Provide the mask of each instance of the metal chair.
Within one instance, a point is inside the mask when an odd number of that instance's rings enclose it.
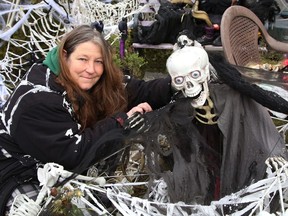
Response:
[[[225,57],[229,63],[236,65],[242,66],[246,66],[251,63],[260,64],[260,56],[258,40],[259,38],[259,31],[266,43],[268,49],[270,49],[281,52],[288,53],[288,43],[281,42],[276,40],[269,35],[263,24],[257,16],[250,10],[242,6],[230,6],[224,13],[222,17],[220,29],[221,33],[221,39],[224,53]]]

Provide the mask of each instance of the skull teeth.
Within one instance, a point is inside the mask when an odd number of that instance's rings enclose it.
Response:
[[[191,97],[191,99],[195,99],[201,96],[201,91],[196,95]]]
[[[185,93],[186,95],[191,98],[194,99],[200,96],[200,95],[203,90],[203,85],[201,85],[201,89],[200,87],[195,93],[195,91],[191,92],[189,92],[189,89],[188,90],[186,88]],[[189,87],[188,83],[187,86],[189,88]],[[192,86],[193,88],[193,84],[191,84]],[[191,86],[190,87],[191,89]]]

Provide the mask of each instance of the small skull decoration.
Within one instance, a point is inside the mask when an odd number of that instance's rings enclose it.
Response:
[[[192,98],[192,106],[196,108],[203,106],[205,102],[209,95],[208,82],[210,78],[209,69],[209,60],[208,55],[203,48],[190,46],[190,47],[185,46],[184,48],[174,51],[170,56],[167,61],[166,66],[169,73],[172,79],[172,86],[175,90],[183,92],[184,96]]]

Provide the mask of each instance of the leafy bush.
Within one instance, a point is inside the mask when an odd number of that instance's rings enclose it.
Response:
[[[173,50],[164,50],[158,49],[160,50],[154,49],[143,49],[139,50],[140,57],[141,55],[148,63],[143,66],[143,70],[145,71],[161,73],[167,73],[166,64],[167,58],[171,55],[172,51]]]
[[[123,73],[129,74],[138,78],[143,78],[145,74],[144,70],[142,70],[142,68],[147,62],[144,57],[140,57],[139,53],[135,52],[131,45],[131,37],[129,33],[129,36],[125,44],[125,56],[122,60],[120,57],[119,44],[120,46],[120,37],[119,39],[117,35],[112,35],[109,40],[109,41],[112,46],[114,50],[114,60],[119,67],[125,72]]]

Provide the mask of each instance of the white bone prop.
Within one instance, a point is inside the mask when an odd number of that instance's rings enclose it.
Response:
[[[210,78],[209,67],[209,60],[207,52],[203,48],[190,46],[185,46],[184,48],[174,51],[169,57],[166,64],[167,69],[172,79],[172,87],[178,91],[182,91],[185,97],[190,97],[193,99],[191,105],[196,108],[203,105],[209,95],[208,82]]]
[[[192,46],[199,47],[204,49],[200,43],[196,40],[189,39],[187,35],[180,35],[177,39],[177,40],[173,47],[173,51],[175,51],[179,49],[181,49],[185,46]]]

